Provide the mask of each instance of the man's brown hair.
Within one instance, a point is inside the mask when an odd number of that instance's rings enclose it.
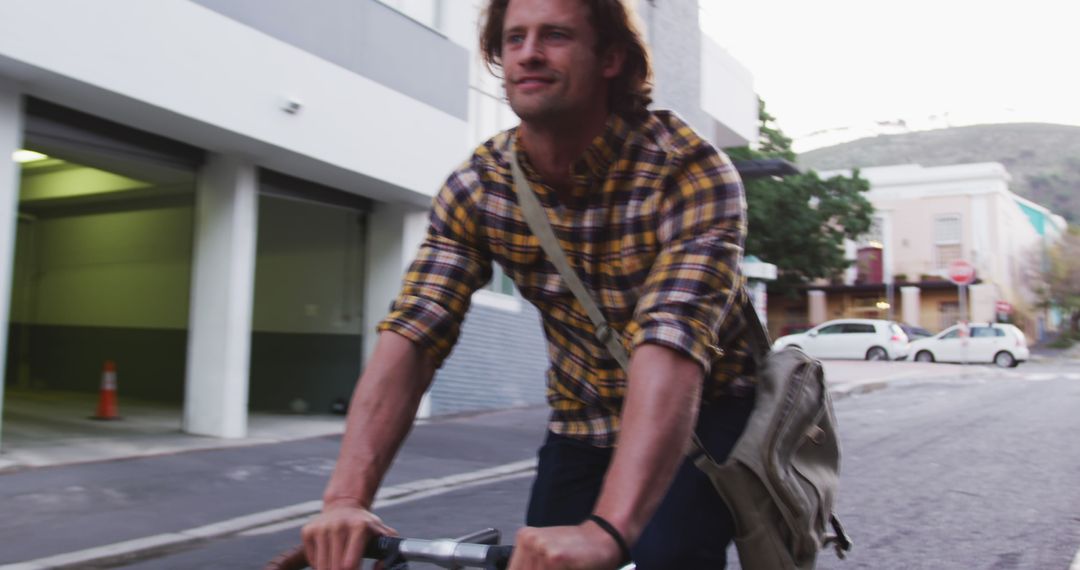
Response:
[[[582,0],[589,9],[589,20],[597,35],[596,53],[603,55],[609,48],[618,46],[625,50],[626,56],[621,73],[610,81],[608,97],[608,107],[610,111],[631,119],[643,118],[651,101],[652,75],[649,52],[634,21],[623,0]],[[489,0],[481,23],[480,48],[484,61],[493,72],[502,67],[502,46],[504,21],[510,0]]]

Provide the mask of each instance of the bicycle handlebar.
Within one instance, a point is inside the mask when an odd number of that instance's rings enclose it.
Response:
[[[449,539],[429,540],[382,536],[370,541],[364,551],[364,558],[381,560],[393,556],[399,556],[408,562],[426,562],[447,568],[465,567],[504,570],[508,564],[513,547],[508,545],[498,546],[465,542]],[[267,565],[263,570],[301,570],[310,567],[303,547],[299,546],[278,556]]]

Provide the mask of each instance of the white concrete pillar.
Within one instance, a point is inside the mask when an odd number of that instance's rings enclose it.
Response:
[[[844,270],[843,275],[843,283],[848,286],[852,285],[856,282],[858,275],[858,264],[856,262],[858,258],[858,248],[856,242],[852,240],[845,239],[843,243],[844,249],[844,259],[852,262],[849,267]]]
[[[894,283],[894,269],[895,257],[894,242],[893,238],[891,213],[887,211],[879,211],[878,213],[881,225],[883,276],[884,283]]]
[[[365,241],[367,248],[364,288],[364,321],[362,325],[364,337],[364,359],[369,358],[374,348],[375,340],[375,327],[387,316],[391,305],[400,291],[404,276],[426,234],[428,223],[428,212],[411,207],[381,203],[376,205],[371,214],[367,225],[368,231]]]
[[[991,283],[985,283],[981,284],[968,286],[969,319],[973,322],[992,322],[996,320],[995,308],[996,302],[1001,298],[1000,293],[996,285]]]
[[[365,364],[374,350],[376,335],[375,327],[387,316],[391,305],[401,289],[403,278],[425,236],[428,225],[428,211],[420,208],[382,203],[377,204],[369,218],[366,242],[368,253],[364,287],[363,352]],[[431,413],[429,394],[425,394],[417,414],[418,417],[429,417]]]
[[[195,237],[183,429],[190,433],[236,439],[246,435],[251,331],[258,206],[256,166],[238,157],[211,155],[201,171],[197,187],[195,213]]]
[[[0,324],[0,363],[6,362],[8,338],[8,327],[14,263],[14,249],[17,226],[20,179],[20,167],[12,158],[14,152],[20,148],[23,140],[23,113],[21,93],[12,85],[0,79]],[[0,425],[2,425],[5,377],[4,369],[0,367]]]
[[[767,316],[768,304],[767,287],[766,282],[755,279],[749,280],[747,288],[756,312],[761,322],[764,326],[768,327],[768,314]]]
[[[921,326],[921,299],[919,286],[904,286],[900,288],[902,301],[902,321],[913,326]]]
[[[811,324],[816,325],[821,323],[827,320],[827,315],[826,292],[819,290],[811,290],[807,292],[808,298],[808,319]]]

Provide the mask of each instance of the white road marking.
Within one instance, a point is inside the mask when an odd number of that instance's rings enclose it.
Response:
[[[299,527],[305,525],[309,521],[313,519],[315,515],[307,515],[297,519],[292,519],[260,527],[255,528],[238,533],[238,536],[249,537],[275,533],[281,531]]]
[[[379,510],[402,504],[451,492],[506,481],[533,476],[534,470],[529,470],[458,485],[448,488],[440,488],[416,493],[398,498],[381,501],[377,500],[374,505],[374,510]],[[269,534],[302,526],[312,519],[315,515],[308,515],[296,519],[288,520],[265,526],[254,528],[238,533],[241,536],[255,536]]]
[[[1080,373],[1070,373],[1065,375],[1065,377],[1069,380],[1074,380],[1072,381],[1080,380]]]
[[[1080,570],[1080,550],[1078,550],[1076,555],[1073,560],[1068,570]]]
[[[1034,373],[1030,374],[1026,374],[1023,380],[1035,382],[1052,380],[1058,377],[1058,375],[1053,373]]]
[[[322,509],[322,501],[314,500],[285,507],[256,513],[173,533],[167,533],[11,564],[0,565],[0,570],[37,570],[78,566],[101,560],[133,555],[140,552],[197,541],[212,537],[265,529],[271,525],[298,526]],[[535,472],[536,460],[530,459],[445,477],[420,480],[381,489],[376,496],[375,508],[383,508],[413,500],[417,500],[457,490],[531,475]]]
[[[180,542],[180,534],[162,534],[154,536],[58,555],[48,557],[35,560],[1,566],[0,569],[7,570],[36,570],[69,566],[73,566],[87,562],[170,545]]]

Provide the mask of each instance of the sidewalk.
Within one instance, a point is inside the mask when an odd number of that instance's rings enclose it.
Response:
[[[155,403],[120,398],[119,411],[122,419],[115,421],[98,421],[90,418],[96,408],[97,396],[93,394],[61,392],[30,392],[9,390],[5,397],[2,436],[3,447],[0,451],[0,473],[16,469],[158,455],[185,451],[215,449],[282,442],[341,433],[344,425],[344,416],[297,415],[252,413],[249,417],[247,438],[224,439],[187,434],[181,431],[182,409]]]
[[[1060,360],[1080,361],[1080,343],[1074,343],[1071,347],[1063,349],[1055,348],[1051,348],[1045,345],[1041,346],[1031,346],[1031,362],[1044,362]]]

